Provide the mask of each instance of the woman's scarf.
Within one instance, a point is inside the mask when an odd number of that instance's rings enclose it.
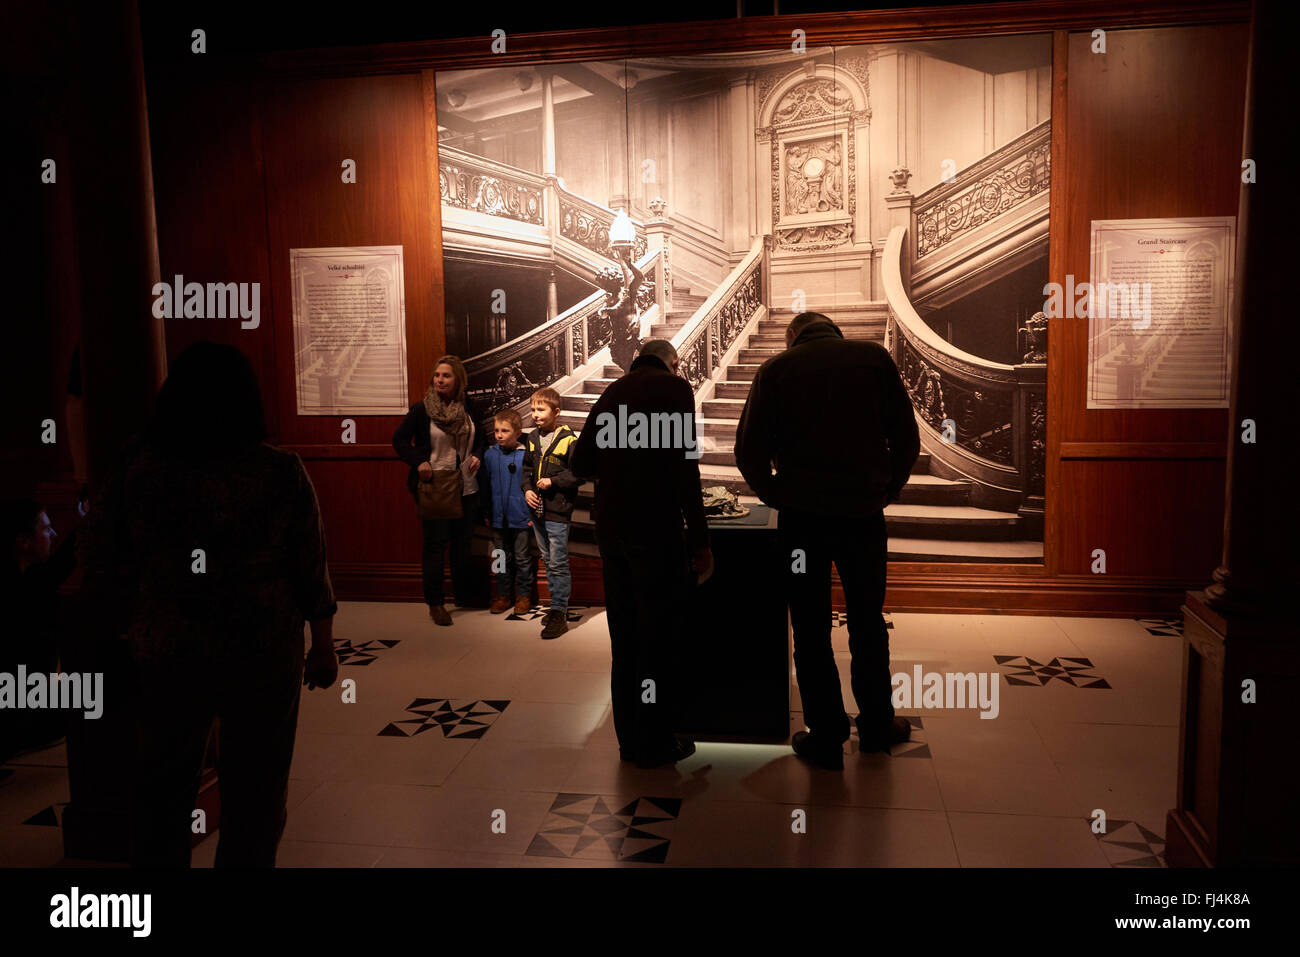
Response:
[[[442,431],[453,439],[468,431],[469,421],[465,406],[462,402],[454,400],[445,400],[439,395],[431,384],[427,389],[424,399],[424,406],[431,421]]]

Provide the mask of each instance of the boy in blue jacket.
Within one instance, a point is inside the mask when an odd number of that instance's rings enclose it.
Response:
[[[525,449],[519,443],[522,427],[521,416],[511,408],[495,414],[494,431],[497,443],[485,451],[483,468],[478,477],[481,486],[486,478],[485,515],[492,530],[492,566],[497,582],[497,596],[490,608],[492,614],[501,614],[511,607],[510,593],[512,577],[515,588],[514,612],[518,615],[527,613],[532,607],[531,593],[534,579],[534,567],[531,552],[530,512],[521,486]]]

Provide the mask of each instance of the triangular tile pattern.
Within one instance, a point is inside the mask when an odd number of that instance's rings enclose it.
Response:
[[[529,856],[650,863],[664,863],[674,826],[683,801],[676,798],[640,797],[619,807],[617,800],[595,794],[559,793],[553,803],[547,817],[525,853]]]
[[[1142,624],[1149,634],[1160,637],[1181,637],[1183,633],[1183,619],[1172,619],[1140,618],[1135,620]]]
[[[538,605],[531,608],[528,612],[521,615],[512,611],[504,617],[506,621],[532,621],[544,618],[550,611],[549,605]],[[570,623],[580,622],[588,608],[585,606],[576,606],[570,605],[566,610],[566,620]]]
[[[348,639],[334,638],[335,651],[341,665],[367,665],[373,662],[379,654],[396,646],[400,640],[379,639],[360,642],[354,642]]]
[[[1056,657],[1044,663],[1027,656],[994,655],[997,665],[1014,670],[1003,675],[1008,685],[1025,686],[1043,686],[1055,678],[1075,687],[1108,689],[1112,688],[1101,676],[1087,673],[1095,668],[1090,659],[1081,657]]]
[[[912,729],[908,741],[895,746],[888,752],[883,752],[894,758],[932,758],[924,730],[923,717],[915,715],[905,715]],[[859,736],[855,725],[851,731],[851,752],[859,750],[857,743]]]
[[[479,700],[428,698],[417,698],[405,709],[417,717],[400,720],[389,724],[377,735],[412,737],[435,728],[440,728],[445,738],[480,739],[511,702],[503,699]]]
[[[61,802],[44,808],[22,823],[27,825],[57,827],[61,826],[61,819],[63,811],[67,806],[69,802]]]
[[[845,612],[832,610],[832,628],[846,627],[848,619]],[[885,621],[887,629],[891,630],[895,627],[890,615],[886,613],[883,617]]]
[[[1108,819],[1108,833],[1094,835],[1108,848],[1107,855],[1114,867],[1137,868],[1168,868],[1164,855],[1165,843],[1162,835],[1145,827],[1140,822],[1117,819]],[[1092,819],[1085,819],[1091,829]]]

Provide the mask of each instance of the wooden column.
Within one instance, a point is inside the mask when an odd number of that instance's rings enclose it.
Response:
[[[114,468],[123,442],[142,427],[166,369],[162,321],[152,313],[152,287],[160,280],[148,124],[138,12],[135,0],[115,0],[81,7],[73,16],[80,111],[71,121],[77,268],[66,281],[80,284],[81,334],[87,471],[93,495]],[[96,629],[90,608],[83,625],[70,636],[64,667],[69,671],[104,673],[104,712],[100,719],[70,721],[68,736],[70,804],[63,817],[65,852],[71,858],[123,860],[127,851],[135,734],[129,675],[120,642]]]
[[[1289,195],[1294,188],[1286,171],[1289,100],[1275,85],[1289,67],[1278,1],[1256,0],[1248,70],[1243,160],[1255,160],[1257,181],[1243,184],[1238,214],[1232,361],[1223,558],[1210,586],[1186,595],[1178,804],[1166,817],[1167,860],[1174,866],[1293,865],[1300,863],[1300,825],[1294,812],[1294,695],[1300,683],[1300,650],[1293,613],[1286,608],[1300,582],[1300,527],[1284,491],[1297,475],[1293,415],[1281,384],[1293,380],[1296,340],[1289,308],[1293,250],[1283,239],[1291,234]]]

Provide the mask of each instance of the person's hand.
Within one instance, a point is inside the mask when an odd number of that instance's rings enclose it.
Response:
[[[705,547],[695,550],[692,556],[691,564],[692,570],[700,576],[697,583],[702,584],[710,578],[714,569],[714,561],[710,547]]]
[[[332,647],[324,646],[313,646],[308,653],[304,669],[304,682],[310,690],[330,687],[336,679],[338,674],[338,659]]]
[[[530,508],[536,509],[541,507],[541,500],[534,490],[525,490],[525,499]]]
[[[468,468],[469,474],[473,475],[480,468],[481,462],[477,456],[471,456],[468,462]]]
[[[549,478],[541,478],[536,483],[537,489],[545,490],[551,487],[553,481]]]
[[[427,462],[424,462],[419,465],[418,470],[420,481],[429,481],[431,478],[434,470],[431,464]]]

